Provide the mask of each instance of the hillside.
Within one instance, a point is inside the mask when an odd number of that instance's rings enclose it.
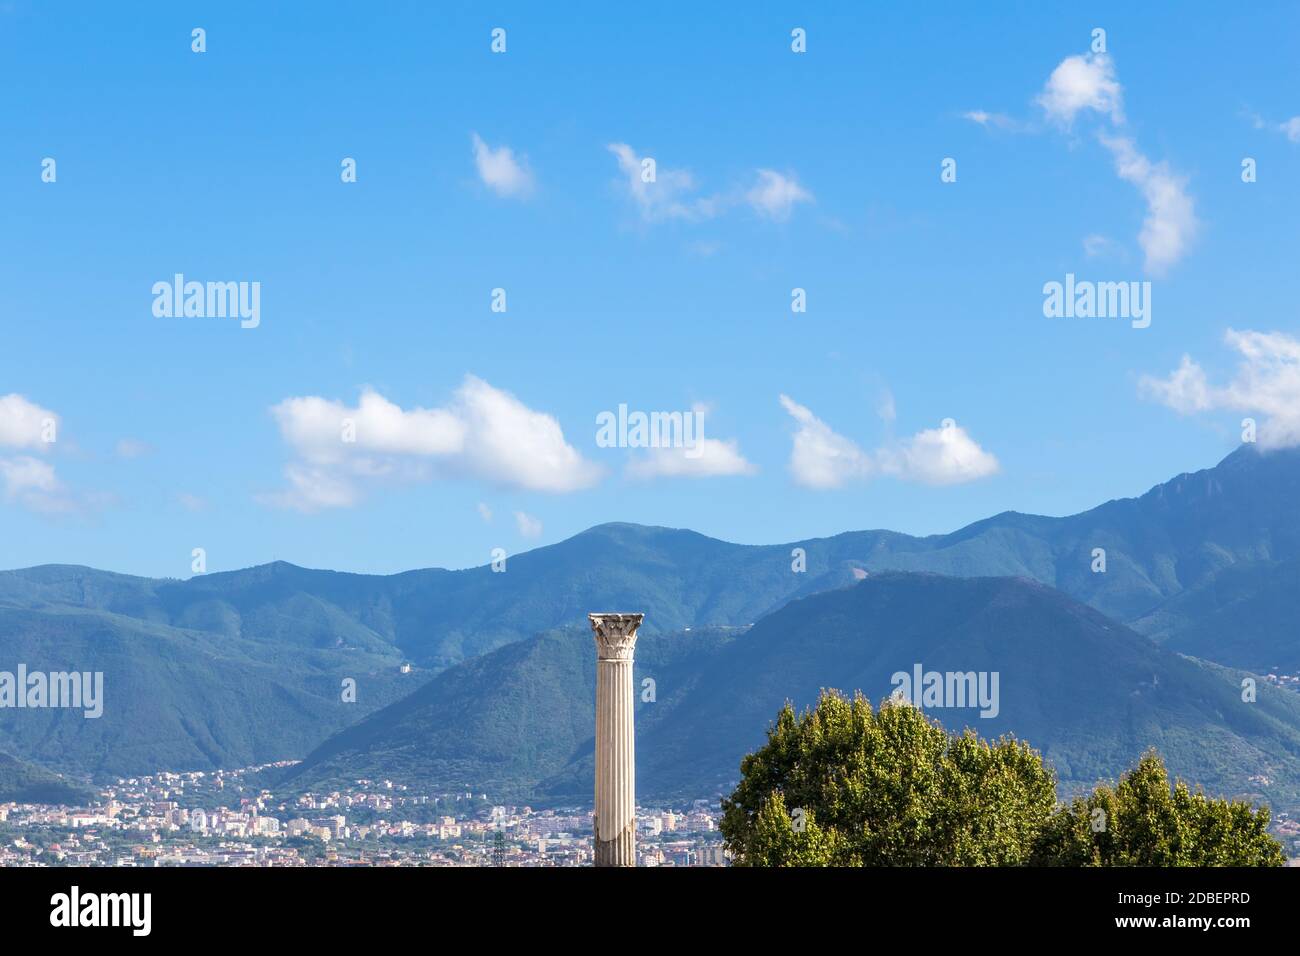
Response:
[[[62,805],[86,805],[93,799],[93,793],[88,789],[71,784],[63,778],[34,765],[0,752],[0,804],[8,802],[57,804]]]
[[[512,644],[444,672],[414,693],[328,740],[292,769],[285,782],[291,789],[340,783],[363,777],[396,778],[457,790],[464,788],[525,797],[534,782],[560,772],[591,750],[594,721],[595,661],[590,630],[571,629]],[[698,688],[700,663],[737,638],[738,630],[709,630],[663,636],[641,645],[633,673],[638,696],[644,695],[643,679],[654,679],[655,708],[670,709]]]
[[[332,733],[416,685],[418,675],[399,675],[397,657],[368,654],[345,648],[302,648],[201,631],[184,630],[104,612],[60,608],[41,611],[9,608],[0,614],[0,670],[13,671],[20,662],[30,671],[103,673],[103,715],[88,719],[82,709],[0,709],[0,749],[75,777],[105,778],[171,769],[210,769],[296,758]],[[345,675],[358,680],[357,704],[342,703],[341,682]]]
[[[958,579],[925,574],[885,573],[850,587],[795,601],[734,638],[705,635],[643,636],[638,643],[636,681],[655,679],[658,700],[637,703],[638,793],[643,797],[704,795],[726,790],[737,777],[740,757],[763,742],[764,730],[786,698],[808,707],[822,688],[861,689],[877,701],[891,692],[891,674],[922,664],[925,670],[998,672],[1000,713],[989,720],[970,709],[933,709],[930,713],[954,730],[969,724],[985,736],[1014,733],[1041,749],[1058,771],[1064,792],[1119,774],[1148,746],[1159,747],[1173,771],[1223,793],[1250,793],[1289,806],[1300,805],[1300,696],[1263,687],[1255,704],[1242,703],[1237,675],[1178,656],[1052,589],[1019,578]],[[594,661],[590,636],[576,631],[530,640],[445,672],[411,698],[379,712],[315,750],[285,783],[293,789],[359,777],[393,777],[437,789],[481,784],[495,794],[551,802],[580,801],[590,798]]]

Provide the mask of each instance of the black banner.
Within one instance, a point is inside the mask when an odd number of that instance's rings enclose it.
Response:
[[[1222,870],[1132,869],[771,870],[642,868],[620,871],[501,868],[315,868],[269,869],[203,868],[111,869],[64,868],[0,870],[0,916],[7,941],[37,935],[55,939],[75,933],[79,943],[164,944],[252,939],[301,943],[373,943],[388,930],[443,938],[469,925],[481,926],[496,940],[539,941],[543,935],[581,933],[593,915],[625,914],[631,935],[690,927],[693,936],[760,936],[791,921],[810,921],[887,939],[969,937],[972,926],[984,926],[989,932],[1043,930],[1065,939],[1151,934],[1172,939],[1199,935],[1227,943],[1243,934],[1284,932],[1293,922],[1298,876],[1285,869]]]

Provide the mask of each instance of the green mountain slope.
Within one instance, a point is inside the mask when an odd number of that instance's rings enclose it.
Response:
[[[1066,792],[1122,771],[1148,746],[1158,746],[1174,771],[1219,793],[1252,793],[1288,806],[1300,805],[1300,696],[1263,687],[1255,704],[1242,702],[1238,675],[1178,656],[1052,589],[1020,579],[959,579],[923,574],[885,573],[848,588],[794,601],[745,632],[643,636],[638,644],[636,680],[655,679],[656,701],[638,703],[638,793],[643,797],[713,794],[737,778],[740,757],[761,743],[766,726],[786,699],[810,706],[821,688],[861,689],[877,700],[891,692],[896,671],[998,671],[1000,712],[989,720],[970,709],[932,709],[930,713],[956,730],[969,723],[986,736],[1012,731],[1041,749],[1056,767]],[[360,777],[391,777],[449,789],[480,786],[492,794],[559,802],[590,799],[595,654],[588,634],[569,632],[522,642],[444,673],[407,700],[383,710],[317,749],[284,783],[295,790]]]
[[[58,609],[39,611],[9,608],[0,617],[0,669],[14,674],[20,662],[30,671],[103,673],[103,715],[87,719],[83,708],[0,709],[0,749],[71,775],[102,777],[150,772],[161,768],[202,769],[244,765],[298,757],[333,732],[409,690],[416,681],[398,674],[398,658],[363,654],[335,648],[301,648],[286,644],[267,644],[208,632],[182,630],[101,611]],[[343,703],[341,687],[345,675],[358,681],[357,704]]]
[[[290,772],[289,787],[326,786],[363,778],[392,778],[436,784],[450,791],[468,789],[526,797],[534,782],[560,772],[591,751],[596,671],[590,630],[568,629],[517,642],[445,671],[405,699],[383,709],[325,742]],[[654,707],[670,709],[698,689],[700,662],[737,638],[738,628],[664,635],[642,646],[633,671],[638,695],[655,698]],[[653,689],[641,683],[648,678],[654,681]]]
[[[12,802],[23,803],[43,803],[75,806],[88,804],[93,797],[93,791],[70,783],[60,776],[36,766],[0,752],[0,803]]]
[[[811,706],[821,686],[863,690],[877,701],[892,690],[891,675],[921,665],[926,671],[999,672],[998,716],[983,718],[976,709],[935,709],[931,714],[955,731],[969,724],[985,736],[1013,733],[1038,747],[1056,768],[1066,792],[1118,774],[1150,746],[1158,747],[1173,771],[1220,793],[1255,793],[1289,806],[1300,804],[1300,695],[1263,687],[1255,703],[1242,702],[1240,676],[1176,655],[1057,591],[1022,579],[955,579],[926,575],[882,574],[851,588],[792,603],[756,626],[745,639],[710,661],[700,678],[704,685],[735,688],[725,696],[702,695],[647,730],[647,775],[661,780],[665,789],[691,790],[707,783],[683,772],[682,743],[689,734],[696,759],[717,769],[716,786],[734,778],[738,757],[761,742],[761,731],[784,699]]]
[[[1300,560],[1232,564],[1201,584],[1177,595],[1151,615],[1134,626],[1177,651],[1262,673],[1275,672],[1296,675],[1300,673],[1300,604]]]

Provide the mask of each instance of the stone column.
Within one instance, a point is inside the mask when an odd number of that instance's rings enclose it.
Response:
[[[633,654],[638,629],[645,616],[639,613],[589,613],[597,650],[594,829],[595,830],[595,866],[635,866],[635,776]]]

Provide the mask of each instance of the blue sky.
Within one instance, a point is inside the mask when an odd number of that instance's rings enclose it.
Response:
[[[0,7],[0,315],[0,567],[69,562],[146,575],[189,576],[196,546],[213,572],[270,561],[370,572],[486,563],[493,547],[515,553],[613,519],[688,528],[737,542],[777,542],[871,527],[938,534],[1002,510],[1068,514],[1216,462],[1237,444],[1245,414],[1274,445],[1298,441],[1295,233],[1300,211],[1300,10],[1293,5],[1099,4],[916,4],[809,13],[796,5],[577,7],[563,19],[540,5],[312,4],[310,13],[259,4],[40,4],[11,0]],[[709,453],[685,463],[672,453],[598,446],[595,417],[622,404],[645,412],[702,409]],[[1045,318],[1043,285],[1071,274],[1097,282],[1151,282],[1151,327],[1115,318]],[[154,315],[153,285],[179,272],[191,280],[260,282],[260,322]],[[620,164],[619,151],[657,163],[657,180],[643,188]],[[361,429],[354,444],[331,440],[342,418]],[[44,417],[57,419],[57,441],[32,437]],[[357,182],[340,181],[343,158],[356,159]],[[206,53],[191,51],[192,28],[206,29]],[[793,288],[806,289],[807,312],[791,312]],[[792,52],[791,29],[806,30],[807,52]],[[956,159],[956,182],[940,181],[944,158]],[[490,310],[494,288],[506,290],[507,312]],[[506,53],[489,49],[496,27],[506,29]],[[1256,160],[1257,182],[1242,182],[1244,157]],[[56,181],[42,182],[43,159],[55,159]],[[1092,50],[1095,27],[1106,30],[1105,54]]]

